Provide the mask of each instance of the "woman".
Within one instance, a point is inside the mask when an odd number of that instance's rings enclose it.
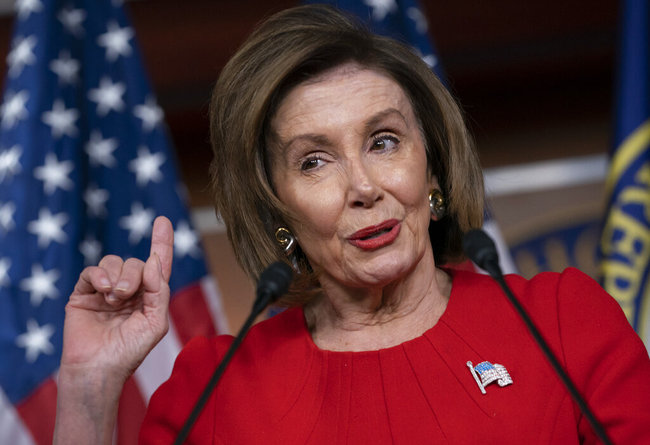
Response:
[[[367,33],[332,9],[310,5],[279,13],[261,26],[225,67],[214,90],[211,112],[215,201],[243,268],[255,278],[267,264],[282,258],[296,269],[296,280],[283,302],[292,308],[252,328],[188,437],[190,443],[248,444],[361,443],[594,443],[595,435],[497,287],[485,276],[436,267],[459,258],[462,233],[481,224],[483,194],[480,169],[457,106],[426,65],[403,45]],[[151,256],[145,263],[108,256],[98,266],[84,270],[67,307],[55,441],[110,443],[121,385],[165,332],[172,245],[171,226],[163,217],[155,222]],[[574,269],[560,274],[543,274],[529,281],[513,276],[508,280],[594,411],[616,443],[648,443],[649,437],[650,360],[616,303],[598,285]],[[233,338],[195,339],[180,354],[171,377],[152,397],[141,435],[141,443],[171,443]],[[480,378],[492,372],[500,382],[491,384]]]

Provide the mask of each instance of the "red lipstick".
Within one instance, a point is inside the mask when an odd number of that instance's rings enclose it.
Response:
[[[364,250],[373,250],[392,243],[397,237],[400,231],[401,225],[397,219],[389,219],[377,225],[367,227],[360,230],[351,235],[348,240],[351,244]]]

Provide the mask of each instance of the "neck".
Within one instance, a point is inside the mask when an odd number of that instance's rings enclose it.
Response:
[[[381,288],[363,289],[347,289],[334,285],[323,284],[324,295],[305,308],[306,321],[314,342],[320,349],[338,351],[353,351],[376,350],[395,346],[419,336],[436,324],[446,308],[451,288],[451,279],[444,271],[436,269],[431,257],[431,264],[427,261],[421,261],[414,271],[402,280]]]

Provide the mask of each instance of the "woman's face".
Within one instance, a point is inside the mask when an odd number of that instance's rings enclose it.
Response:
[[[323,285],[328,280],[352,288],[385,286],[410,272],[430,248],[427,230],[430,218],[428,192],[438,182],[427,173],[427,163],[423,139],[411,105],[401,87],[386,75],[346,63],[292,89],[281,103],[272,121],[271,176],[278,196],[297,216],[297,223],[291,230]]]

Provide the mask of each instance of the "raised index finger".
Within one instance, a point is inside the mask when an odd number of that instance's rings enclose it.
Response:
[[[158,216],[154,222],[152,236],[150,256],[157,255],[160,261],[164,280],[168,282],[171,274],[173,256],[174,234],[171,222],[165,216]]]

